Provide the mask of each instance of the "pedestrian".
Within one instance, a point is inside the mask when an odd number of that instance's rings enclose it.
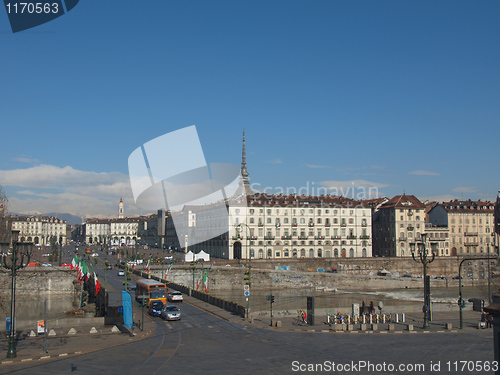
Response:
[[[373,301],[370,301],[370,314],[373,315],[374,315],[375,309],[374,311],[374,306]]]

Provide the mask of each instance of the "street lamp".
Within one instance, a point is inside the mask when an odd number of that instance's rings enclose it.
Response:
[[[410,243],[413,260],[418,263],[422,263],[423,267],[424,289],[424,304],[423,308],[424,316],[423,329],[429,328],[429,319],[430,297],[430,280],[427,275],[427,265],[433,262],[436,254],[432,251],[432,257],[429,259],[427,255],[427,252],[425,244],[426,234],[421,234],[422,239],[421,242],[414,243]],[[415,250],[415,245],[418,248],[416,257]],[[431,244],[432,250],[434,250],[435,244]]]
[[[248,272],[245,277],[246,279],[246,285],[248,285],[247,306],[247,315],[250,320],[250,309],[251,287],[251,264],[252,254],[251,250],[248,245],[249,245],[248,239],[249,237],[248,233],[250,229],[248,225],[245,223],[240,223],[235,226],[235,227],[238,233],[241,233],[243,230],[242,226],[246,227],[245,239],[246,243],[246,251],[249,262]]]
[[[1,257],[0,258],[2,267],[11,270],[11,279],[12,283],[11,294],[11,319],[9,336],[7,358],[13,358],[17,357],[16,349],[15,336],[15,296],[16,278],[17,270],[26,266],[29,262],[32,252],[33,243],[25,242],[18,242],[19,236],[19,230],[12,230],[11,243],[7,242],[0,242]],[[9,246],[12,246],[12,250],[10,256],[8,256]]]

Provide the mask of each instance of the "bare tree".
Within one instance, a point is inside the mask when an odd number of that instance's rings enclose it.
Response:
[[[6,196],[4,188],[0,185],[0,241],[5,241],[8,233],[8,206],[9,202],[7,196]]]

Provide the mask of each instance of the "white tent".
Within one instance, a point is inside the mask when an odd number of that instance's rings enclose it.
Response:
[[[185,259],[183,259],[187,262],[189,262],[193,261],[194,255],[192,251],[190,251],[185,254]]]
[[[210,255],[202,250],[200,252],[195,255],[195,260],[197,261],[201,259],[204,261],[210,261]]]

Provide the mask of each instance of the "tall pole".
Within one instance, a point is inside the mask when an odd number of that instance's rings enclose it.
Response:
[[[423,329],[429,328],[429,318],[430,296],[430,281],[428,284],[427,275],[427,265],[433,262],[435,257],[435,253],[433,251],[431,259],[428,259],[427,254],[426,246],[425,244],[426,234],[422,234],[422,242],[416,245],[420,245],[418,249],[418,259],[416,258],[414,250],[412,253],[413,260],[417,262],[422,263],[423,267],[424,287],[424,303],[423,310],[424,316]]]
[[[490,260],[488,259],[488,301],[490,305],[491,303],[491,295],[492,297],[491,290],[491,281],[490,264]],[[490,256],[490,248],[489,243],[487,247],[487,253],[489,259]]]
[[[19,234],[19,230],[12,230],[11,243],[0,243],[1,252],[5,254],[8,253],[9,246],[12,245],[11,264],[7,264],[7,255],[1,257],[2,265],[5,268],[11,270],[11,321],[9,334],[7,358],[15,358],[17,357],[15,341],[15,298],[16,282],[17,270],[24,267],[23,263],[25,256],[27,257],[26,264],[28,264],[31,255],[32,243],[18,243]]]

